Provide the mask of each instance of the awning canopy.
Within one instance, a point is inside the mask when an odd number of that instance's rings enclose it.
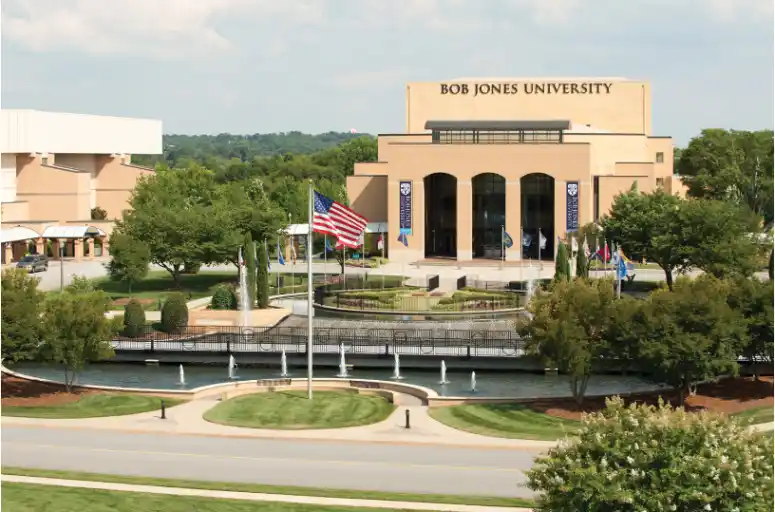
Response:
[[[285,233],[292,236],[306,236],[308,233],[308,223],[303,224],[293,224],[286,228]],[[365,232],[369,234],[387,232],[388,225],[387,222],[368,222]]]
[[[29,228],[21,226],[16,226],[0,230],[0,237],[1,243],[8,243],[38,238],[42,236],[35,231]]]
[[[90,237],[95,236],[104,236],[105,232],[97,227],[85,225],[73,225],[71,226],[50,226],[45,229],[42,235],[45,238],[73,238],[73,239]]]

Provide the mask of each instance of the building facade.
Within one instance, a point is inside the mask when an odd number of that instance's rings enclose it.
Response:
[[[673,142],[671,137],[651,134],[651,93],[649,83],[618,78],[461,79],[437,83],[411,83],[406,86],[406,133],[378,135],[378,162],[356,164],[353,176],[348,177],[347,188],[351,207],[370,221],[387,223],[390,260],[412,262],[435,257],[466,262],[478,258],[512,261],[527,259],[554,259],[558,239],[607,213],[615,196],[635,186],[644,193],[661,187],[673,194],[684,192],[673,172]],[[502,232],[508,233],[515,243],[509,248],[502,248]]]
[[[0,231],[3,264],[11,263],[28,253],[57,255],[62,244],[65,256],[77,259],[105,256],[109,253],[107,241],[116,220],[127,207],[131,192],[139,178],[153,173],[153,169],[132,165],[131,154],[160,154],[162,150],[162,121],[24,110],[2,110],[0,114],[0,150],[2,154]],[[98,207],[107,213],[105,220],[92,218],[92,211]]]

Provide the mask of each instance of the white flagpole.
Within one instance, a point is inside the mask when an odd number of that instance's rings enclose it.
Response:
[[[344,245],[342,245],[342,257],[343,259],[342,272],[343,290],[346,290],[346,249]]]
[[[607,277],[607,252],[608,254],[607,241],[605,237],[604,236],[604,241],[603,239],[604,244],[602,248],[602,258],[604,265],[604,277]]]
[[[313,370],[313,277],[312,258],[307,257],[307,267],[308,281],[307,286],[308,290],[308,311],[307,313],[308,319],[307,360],[307,389],[308,399],[312,400],[313,396],[312,386]],[[311,180],[309,183],[308,214],[308,244],[311,242],[313,229],[313,188]]]
[[[327,249],[328,245],[327,240],[327,234],[324,234],[324,284],[327,283]]]
[[[380,235],[382,247],[381,250],[381,260],[379,266],[380,270],[382,273],[382,289],[384,289],[384,272],[381,271],[381,268],[383,261],[385,257],[385,247],[386,239],[385,235],[382,230],[382,226],[380,223]]]

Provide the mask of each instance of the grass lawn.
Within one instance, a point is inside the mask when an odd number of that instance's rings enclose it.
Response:
[[[90,512],[131,512],[144,511],[189,512],[193,511],[210,512],[254,512],[258,510],[266,512],[373,512],[375,509],[341,507],[224,499],[146,494],[142,493],[58,487],[45,485],[13,483],[2,482],[2,509],[14,512],[74,512],[82,510]],[[380,509],[387,512],[391,509]]]
[[[521,404],[477,404],[475,405],[462,405],[447,407],[432,408],[428,411],[432,418],[450,427],[469,432],[488,436],[520,439],[553,441],[563,437],[580,426],[579,422],[555,417],[535,411]]]
[[[289,391],[287,392],[270,392],[246,395],[234,398],[218,404],[203,415],[205,420],[215,423],[240,427],[295,430],[300,429],[313,429],[338,428],[365,425],[383,421],[394,411],[395,406],[383,398],[376,396],[363,395],[350,391],[317,391],[313,401],[308,400],[305,392]]]
[[[756,407],[739,412],[731,415],[739,419],[748,420],[752,420],[752,424],[772,423],[774,411],[772,405],[766,405],[764,406]]]
[[[2,405],[2,416],[9,416],[54,419],[64,419],[118,416],[145,412],[160,409],[160,398],[156,397],[141,395],[88,394],[75,401],[60,404],[29,406],[20,406]],[[166,398],[164,402],[166,407],[177,405],[184,401]]]
[[[182,275],[180,279],[180,288],[176,289],[170,274],[165,271],[150,271],[145,279],[133,285],[131,296],[128,291],[125,283],[112,281],[108,278],[101,278],[94,280],[97,287],[107,293],[114,302],[113,309],[121,310],[130,297],[136,299],[141,302],[146,310],[155,311],[159,309],[159,299],[165,300],[168,295],[174,292],[182,292],[190,300],[211,296],[213,287],[223,283],[238,283],[238,276],[236,269],[232,272],[221,271],[217,272],[206,271],[193,275]]]
[[[145,485],[240,492],[321,497],[386,501],[425,502],[430,503],[512,507],[529,507],[535,504],[529,499],[482,496],[395,493],[373,491],[363,491],[305,487],[219,482],[211,482],[195,480],[161,479],[153,478],[52,470],[45,470],[10,467],[2,467],[2,474],[74,480]]]

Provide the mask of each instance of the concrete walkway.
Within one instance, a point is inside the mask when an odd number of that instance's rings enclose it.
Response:
[[[181,488],[71,480],[31,477],[11,475],[2,475],[2,481],[9,482],[87,489],[144,493],[152,494],[252,501],[274,502],[328,506],[335,507],[357,507],[383,509],[430,511],[469,512],[530,512],[531,509],[521,508],[443,504],[334,498],[225,491]]]
[[[541,452],[557,445],[555,441],[537,441],[488,437],[454,429],[434,420],[429,416],[427,407],[418,404],[416,398],[398,393],[394,399],[399,408],[384,422],[364,426],[334,429],[296,430],[276,430],[245,428],[215,424],[204,420],[203,414],[220,402],[215,398],[204,398],[194,400],[165,410],[167,419],[162,420],[158,411],[122,416],[76,419],[46,419],[15,417],[2,417],[3,425],[58,428],[99,429],[138,433],[166,433],[170,434],[244,438],[291,439],[372,443],[431,445],[519,450]],[[406,410],[410,413],[410,429],[405,428]]]

